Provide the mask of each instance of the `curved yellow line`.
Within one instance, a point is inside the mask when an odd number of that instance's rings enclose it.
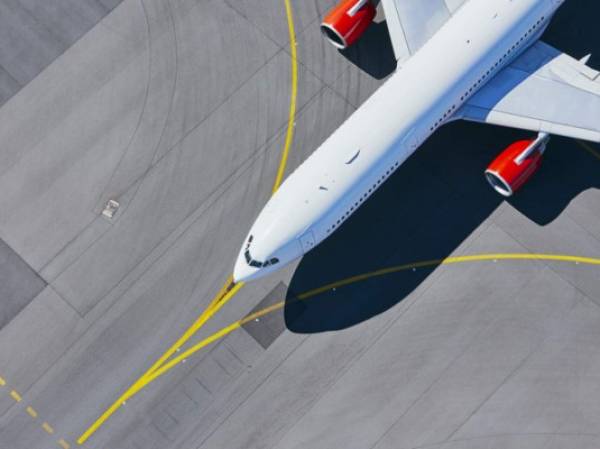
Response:
[[[292,85],[288,123],[284,147],[274,184],[272,189],[272,193],[276,192],[282,183],[289,154],[294,135],[295,119],[297,103],[298,81],[298,73],[296,41],[295,30],[294,26],[292,8],[289,0],[285,0],[285,5],[287,18],[290,43],[291,67],[291,81]]]
[[[316,296],[327,291],[370,279],[413,269],[451,265],[455,264],[488,261],[510,260],[571,262],[579,264],[600,266],[600,258],[594,258],[565,255],[507,253],[509,254],[488,254],[448,257],[444,259],[437,259],[417,262],[390,267],[354,276],[319,287],[298,295],[294,300],[305,300]],[[162,375],[183,361],[202,349],[238,329],[246,323],[283,308],[286,301],[281,301],[249,315],[225,327],[194,345],[187,350],[159,368],[146,379],[146,385]]]

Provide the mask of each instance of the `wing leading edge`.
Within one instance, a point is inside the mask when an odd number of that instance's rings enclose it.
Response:
[[[457,114],[461,118],[473,121],[511,127],[592,141],[600,142],[600,72],[592,69],[586,65],[586,60],[577,60],[542,42],[537,42],[511,64],[505,68],[473,97],[468,102]]]

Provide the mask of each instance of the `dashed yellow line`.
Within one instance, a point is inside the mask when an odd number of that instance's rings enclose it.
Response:
[[[16,402],[20,402],[22,401],[22,397],[21,396],[17,391],[13,390],[11,390],[10,395]]]
[[[35,419],[38,415],[35,409],[34,409],[30,406],[29,405],[26,409],[26,411],[31,417]]]
[[[46,422],[45,421],[42,425],[42,428],[49,434],[54,434],[54,429]]]
[[[33,407],[28,405],[25,410],[28,415],[33,419],[37,419],[39,415],[37,411]],[[11,397],[15,402],[19,403],[23,401],[22,397],[16,390],[12,389],[9,393]],[[43,422],[41,426],[46,433],[53,435],[55,432],[54,428],[47,422]],[[58,442],[62,449],[70,449],[69,443],[65,440],[61,438]],[[0,386],[6,386],[7,384],[4,378],[0,377]]]
[[[288,123],[284,147],[275,181],[272,189],[272,193],[276,192],[281,184],[284,176],[290,149],[293,141],[295,124],[295,119],[297,104],[298,82],[297,46],[292,8],[289,0],[284,0],[287,18],[290,43],[291,67],[292,72],[291,75],[291,95],[289,111]]]

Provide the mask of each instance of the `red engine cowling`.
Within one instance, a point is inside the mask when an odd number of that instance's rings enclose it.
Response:
[[[545,142],[538,142],[538,140],[521,140],[511,145],[492,162],[485,172],[486,178],[490,184],[497,192],[506,197],[510,197],[527,182],[540,167],[545,146]],[[538,144],[537,148],[531,147]]]
[[[323,33],[334,46],[340,49],[344,49],[350,46],[358,40],[372,22],[376,14],[376,10],[371,0],[343,0],[326,16],[321,25],[321,30]]]

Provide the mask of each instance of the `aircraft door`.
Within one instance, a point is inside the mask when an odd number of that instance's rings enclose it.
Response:
[[[301,236],[300,241],[302,248],[304,254],[305,254],[313,248],[314,248],[316,241],[315,243],[315,238],[313,233],[312,230],[308,230],[306,233]]]

